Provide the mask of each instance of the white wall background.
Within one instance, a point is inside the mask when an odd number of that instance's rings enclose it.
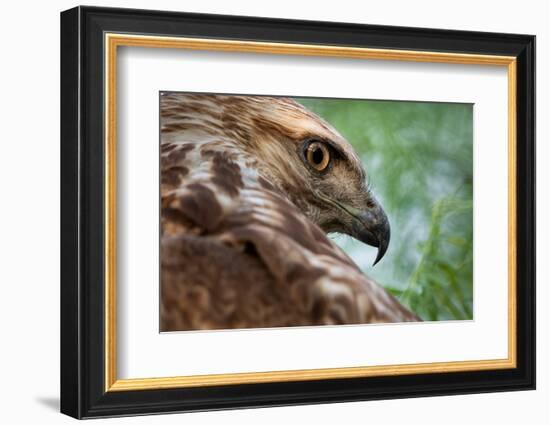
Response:
[[[78,4],[70,1],[57,0],[48,2],[8,2],[3,5],[0,26],[1,35],[0,96],[0,174],[2,201],[0,212],[0,332],[0,415],[2,423],[69,423],[70,419],[58,414],[59,368],[59,64],[59,12]],[[550,413],[545,405],[550,399],[550,308],[545,308],[550,298],[550,263],[546,260],[550,254],[546,239],[550,237],[550,202],[547,185],[550,180],[550,167],[545,167],[544,160],[550,155],[550,126],[545,118],[549,116],[550,34],[544,2],[525,0],[520,2],[498,1],[485,2],[465,0],[459,2],[423,1],[363,2],[352,0],[333,2],[282,0],[272,1],[214,0],[96,1],[97,5],[290,18],[488,31],[537,34],[538,116],[538,258],[538,391],[293,407],[129,418],[109,421],[131,424],[151,423],[228,424],[285,423],[380,422],[392,424],[402,420],[409,423],[448,425],[487,422],[503,424],[532,423],[549,423]]]

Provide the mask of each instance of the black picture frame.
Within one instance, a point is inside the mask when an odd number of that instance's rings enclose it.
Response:
[[[89,7],[77,7],[61,13],[61,412],[76,418],[82,418],[284,405],[289,405],[535,389],[535,37],[530,35],[490,33],[259,18]],[[113,392],[105,391],[104,292],[104,180],[105,174],[104,153],[104,36],[105,32],[151,34],[172,36],[357,47],[513,56],[517,59],[517,345],[517,367],[512,369],[285,382]]]

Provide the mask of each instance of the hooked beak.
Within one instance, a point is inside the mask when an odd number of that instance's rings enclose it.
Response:
[[[356,239],[371,246],[378,248],[377,256],[373,264],[373,267],[382,259],[386,252],[390,241],[390,225],[386,214],[378,202],[373,198],[371,198],[370,206],[363,210],[360,210],[345,204],[333,201],[336,205],[347,213],[352,217],[352,222],[350,235]]]
[[[374,266],[382,259],[386,252],[390,241],[390,225],[386,213],[376,201],[374,206],[363,211],[358,211],[353,215],[354,219],[352,223],[352,236],[357,239],[367,244],[378,248],[377,256],[372,266]]]

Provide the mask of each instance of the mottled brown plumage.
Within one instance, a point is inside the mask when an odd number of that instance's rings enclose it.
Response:
[[[362,273],[349,257],[326,236],[326,232],[346,233],[379,248],[379,259],[386,249],[389,237],[389,226],[385,214],[369,190],[361,163],[350,144],[322,119],[295,102],[287,98],[161,93],[161,330],[213,329],[409,321],[419,319],[382,288]]]

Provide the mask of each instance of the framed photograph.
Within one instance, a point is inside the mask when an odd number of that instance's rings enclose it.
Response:
[[[78,7],[61,13],[61,257],[61,412],[79,418],[530,389],[535,388],[535,109],[535,36],[86,7]]]

